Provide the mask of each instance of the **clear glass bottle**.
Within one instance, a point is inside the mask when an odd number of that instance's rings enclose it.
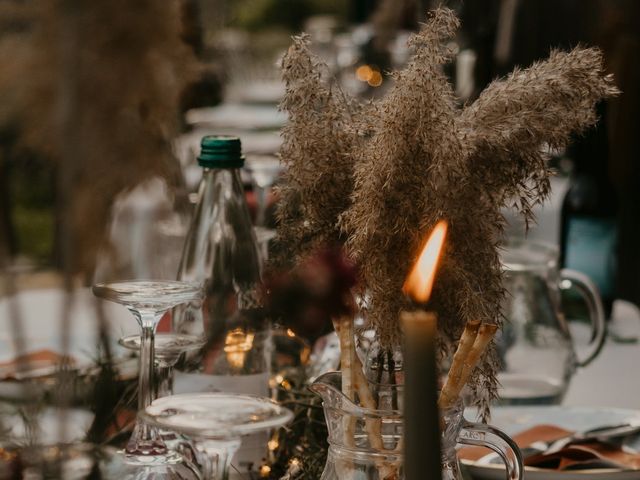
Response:
[[[190,357],[175,375],[174,386],[176,393],[207,391],[218,391],[268,396],[268,388],[271,347],[270,326],[260,309],[259,296],[261,264],[256,241],[239,173],[244,163],[240,141],[237,137],[219,136],[207,136],[202,139],[198,162],[204,169],[192,223],[186,238],[177,279],[204,283],[205,298],[201,304],[191,304],[173,311],[173,329],[179,333],[205,334],[208,342],[199,354]],[[264,444],[257,439],[247,438],[237,458],[241,468],[251,462],[257,468],[264,453]]]

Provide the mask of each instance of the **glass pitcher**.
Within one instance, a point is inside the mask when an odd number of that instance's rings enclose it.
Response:
[[[552,245],[515,239],[507,244],[502,256],[504,274],[503,279],[507,292],[503,302],[504,326],[496,338],[501,365],[498,379],[501,385],[499,393],[503,404],[552,404],[561,402],[567,390],[569,382],[577,367],[586,366],[599,354],[605,339],[606,327],[602,304],[596,288],[589,278],[579,272],[558,268],[558,250]],[[560,290],[575,288],[580,293],[588,308],[592,332],[589,352],[581,360],[577,357],[569,328],[561,307]]]
[[[324,471],[320,480],[404,480],[402,443],[404,420],[401,410],[371,410],[357,406],[341,392],[341,372],[331,372],[320,376],[309,388],[322,397],[325,416],[329,433],[329,449]],[[518,448],[506,434],[490,426],[470,423],[464,419],[462,402],[442,414],[445,426],[442,437],[442,480],[462,480],[455,449],[458,443],[489,447],[501,456],[507,468],[506,478],[510,480],[522,479],[522,460]],[[384,386],[378,389],[378,398],[394,394],[400,407],[402,403],[402,386]]]

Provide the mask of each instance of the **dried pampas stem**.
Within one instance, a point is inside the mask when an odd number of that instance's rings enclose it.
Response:
[[[353,322],[353,318],[349,316],[343,316],[332,321],[340,342],[341,356],[342,392],[350,400],[355,401],[355,393],[357,393],[360,407],[370,410],[375,410],[377,406],[367,380],[364,374],[362,364],[355,350]],[[376,449],[384,449],[381,428],[381,418],[366,418],[365,427],[371,446]],[[348,446],[354,446],[355,423],[356,419],[353,415],[346,415],[343,421],[344,439]],[[394,478],[395,470],[383,462],[378,463],[382,479]]]
[[[354,402],[355,398],[353,384],[355,356],[353,321],[351,317],[344,316],[333,320],[334,328],[338,335],[340,346],[340,364],[342,380],[342,392],[350,401]],[[343,420],[344,437],[345,445],[354,447],[355,419],[353,416],[347,415]]]
[[[454,355],[447,379],[441,391],[438,403],[441,409],[445,410],[453,404],[458,397],[459,393],[463,387],[462,382],[462,377],[464,366],[468,356],[474,345],[480,325],[480,321],[476,320],[467,322],[457,349]]]
[[[494,324],[482,324],[479,329],[477,336],[464,364],[463,370],[461,374],[461,383],[466,383],[475,368],[488,345],[493,338],[498,328],[498,326]]]
[[[54,160],[61,178],[58,193],[66,202],[58,208],[73,248],[69,266],[75,272],[92,273],[96,252],[104,241],[112,204],[118,194],[154,176],[164,178],[171,187],[179,185],[179,166],[171,151],[171,143],[179,128],[179,100],[182,89],[198,71],[198,63],[190,50],[181,39],[180,0],[93,0],[89,2],[61,0],[35,0],[29,4],[27,23],[30,27],[17,35],[1,36],[0,52],[14,43],[19,46],[14,57],[0,72],[0,122],[15,122],[22,127],[20,132],[23,143]]]

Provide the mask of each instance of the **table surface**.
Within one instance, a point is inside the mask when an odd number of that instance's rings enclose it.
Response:
[[[633,343],[623,343],[615,342],[611,337],[615,335],[623,337],[640,339],[640,312],[634,305],[623,301],[616,301],[609,327],[612,334],[605,344],[600,354],[592,363],[577,371],[571,382],[563,404],[573,406],[598,406],[640,409],[640,377],[635,370],[640,363],[640,340]]]
[[[635,343],[619,343],[609,337],[599,356],[589,365],[578,370],[573,377],[563,404],[574,406],[595,406],[640,409],[640,375],[635,375],[635,368],[640,362],[640,311],[631,303],[616,300],[609,328],[615,336],[637,339]],[[23,334],[30,340],[28,347],[32,349],[49,348],[56,350],[58,342],[57,329],[59,325],[57,318],[61,312],[62,297],[59,290],[46,289],[21,292],[19,302],[21,306]],[[96,328],[93,312],[93,297],[88,289],[81,289],[76,294],[72,316],[74,346],[85,355],[90,356],[89,350],[95,343]],[[112,329],[112,333],[116,339],[123,334],[137,332],[137,326],[130,314],[123,307],[105,302]],[[0,344],[2,352],[0,359],[6,361],[15,355],[11,340],[8,301],[0,298]]]

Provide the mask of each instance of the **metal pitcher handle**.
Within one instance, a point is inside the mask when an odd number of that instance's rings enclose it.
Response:
[[[569,269],[561,269],[560,274],[561,279],[559,287],[564,290],[574,287],[580,292],[586,303],[589,311],[589,316],[592,327],[592,339],[590,343],[593,347],[592,351],[582,360],[578,359],[577,364],[581,367],[586,366],[598,356],[605,342],[607,330],[605,319],[604,311],[600,295],[597,288],[588,276],[580,272]]]
[[[489,425],[469,422],[465,420],[463,424],[458,438],[458,442],[463,444],[486,447],[497,453],[502,459],[506,468],[506,480],[522,480],[524,477],[524,468],[522,456],[520,450],[512,438],[505,433],[498,429]]]

